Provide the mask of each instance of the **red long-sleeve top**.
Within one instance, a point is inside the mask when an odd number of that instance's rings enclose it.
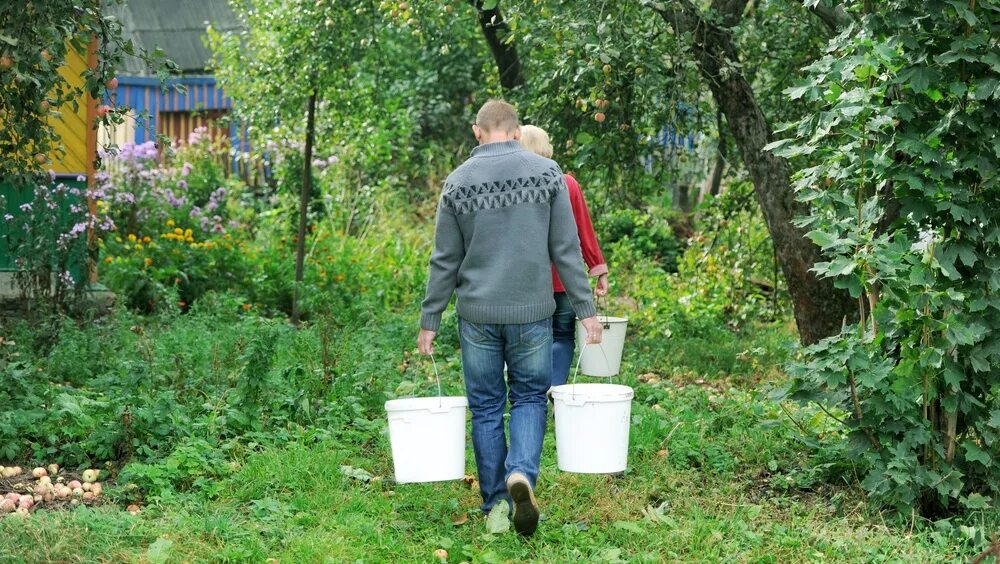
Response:
[[[567,185],[574,217],[577,225],[583,258],[588,267],[590,276],[597,276],[608,273],[608,268],[598,243],[587,205],[579,185],[575,178],[569,174],[564,174]],[[552,275],[554,292],[562,292],[566,291],[553,264]]]

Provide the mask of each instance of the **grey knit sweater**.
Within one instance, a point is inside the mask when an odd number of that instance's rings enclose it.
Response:
[[[577,316],[584,319],[596,314],[584,267],[575,221],[562,172],[555,162],[525,150],[516,140],[479,145],[469,158],[447,178],[438,206],[434,249],[430,261],[430,272],[422,308],[421,328],[437,332],[441,317],[453,292],[457,292],[456,312],[469,322],[497,324],[517,324],[534,322],[551,316],[555,309],[550,265],[554,263]]]

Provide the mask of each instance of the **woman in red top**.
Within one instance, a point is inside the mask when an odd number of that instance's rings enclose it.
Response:
[[[552,271],[554,295],[557,307],[552,319],[553,334],[552,359],[552,385],[556,386],[566,383],[575,349],[575,315],[569,299],[554,267]],[[608,291],[608,269],[599,246],[586,202],[579,185],[575,178],[569,174],[564,174],[578,231],[583,259],[587,265],[590,276],[598,277],[594,295],[605,296]],[[553,149],[546,132],[538,127],[527,125],[521,127],[521,144],[527,149],[547,158],[552,158]]]

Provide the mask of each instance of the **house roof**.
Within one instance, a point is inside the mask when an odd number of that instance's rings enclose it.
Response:
[[[205,74],[211,52],[204,44],[203,38],[208,24],[220,31],[236,31],[241,29],[241,24],[231,9],[227,0],[129,0],[123,3],[110,3],[106,10],[107,15],[115,16],[122,22],[125,40],[131,39],[137,48],[144,48],[151,52],[158,47],[163,50],[168,58],[176,63],[183,74]],[[138,58],[125,55],[123,74],[135,76],[146,76],[152,74]]]

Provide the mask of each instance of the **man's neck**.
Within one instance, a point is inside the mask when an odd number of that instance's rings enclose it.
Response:
[[[511,141],[515,140],[513,134],[504,132],[500,132],[496,133],[492,133],[487,135],[483,135],[479,145],[484,145],[490,143],[502,142]]]

